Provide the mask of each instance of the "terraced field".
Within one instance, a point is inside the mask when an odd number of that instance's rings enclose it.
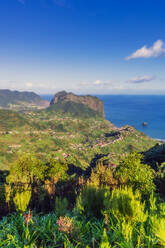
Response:
[[[53,153],[53,155],[58,159],[65,159],[69,164],[71,163],[82,168],[88,167],[93,157],[97,154],[104,154],[108,156],[110,161],[117,164],[120,159],[130,152],[135,151],[145,151],[149,149],[158,142],[139,132],[132,127],[127,126],[120,128],[116,128],[113,124],[108,121],[98,117],[92,118],[80,118],[73,117],[67,114],[59,113],[45,110],[36,112],[29,112],[21,114],[6,110],[1,110],[0,113],[1,117],[0,120],[0,169],[2,170],[10,168],[10,163],[21,153],[28,153],[34,152],[44,159],[45,155]]]

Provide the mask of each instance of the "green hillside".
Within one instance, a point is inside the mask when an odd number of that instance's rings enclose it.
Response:
[[[96,114],[97,111],[98,115],[104,118],[104,106],[103,101],[101,101],[98,97],[89,95],[75,95],[75,94],[71,92],[62,91],[55,94],[50,103],[50,106],[56,106],[60,111],[61,109],[65,112],[69,112],[73,115],[79,116],[81,111],[82,114],[90,117],[90,113],[92,117],[93,116]],[[90,112],[89,109],[94,111],[95,112]]]
[[[8,131],[22,127],[26,125],[29,125],[27,119],[22,115],[16,112],[10,110],[0,109],[0,131]]]
[[[68,102],[59,102],[54,105],[51,105],[48,109],[47,107],[46,111],[51,112],[58,112],[62,114],[66,114],[71,116],[73,117],[90,118],[102,116],[99,113],[93,110],[87,106],[81,103],[77,103],[70,101]]]
[[[165,209],[161,199],[165,195],[164,188],[164,163],[154,170],[150,166],[151,160],[161,155],[163,162],[164,156],[164,146],[156,145],[157,141],[129,126],[117,128],[110,122],[101,117],[94,111],[79,103],[68,102],[66,103],[57,103],[45,110],[25,112],[20,114],[9,110],[0,110],[0,167],[0,214],[3,218],[0,222],[0,244],[4,247],[25,247],[25,243],[31,245],[27,247],[52,247],[83,248],[94,247],[98,248],[143,247],[164,248],[165,214]],[[146,157],[150,160],[148,165],[143,162]],[[155,192],[159,193],[158,197],[153,196]],[[145,154],[143,158],[141,153]]]
[[[7,90],[0,90],[0,108],[4,108],[16,110],[22,110],[38,108],[43,108],[48,106],[48,102],[44,100],[42,100],[40,96],[33,92],[23,92]]]
[[[15,156],[19,156],[19,153],[28,153],[32,151],[40,156],[44,158],[48,154],[54,154],[54,156],[66,161],[68,164],[71,163],[81,168],[87,168],[96,154],[106,154],[111,162],[117,164],[121,158],[134,151],[142,152],[146,151],[158,142],[139,132],[134,128],[127,126],[121,128],[117,128],[110,122],[101,118],[92,117],[87,119],[87,115],[83,115],[83,118],[77,117],[67,114],[62,109],[61,113],[52,107],[43,111],[31,112],[24,114],[18,114],[18,113],[6,110],[1,110],[0,127],[2,131],[8,131],[8,133],[1,135],[0,142],[1,149],[0,154],[1,157],[0,162],[0,169],[4,169],[8,167],[9,156],[11,161],[14,160]],[[80,113],[73,111],[74,115]],[[91,113],[90,109],[87,113]]]

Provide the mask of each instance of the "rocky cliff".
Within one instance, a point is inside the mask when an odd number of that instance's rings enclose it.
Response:
[[[71,102],[85,105],[89,108],[99,113],[100,116],[104,117],[104,106],[103,102],[99,99],[97,97],[88,95],[82,96],[76,95],[72,93],[67,93],[66,91],[62,91],[58,93],[53,97],[53,98],[50,103],[50,106],[55,105],[59,103],[67,103]]]

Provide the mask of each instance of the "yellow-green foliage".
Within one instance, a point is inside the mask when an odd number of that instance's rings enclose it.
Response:
[[[67,172],[68,168],[68,167],[65,161],[60,161],[56,160],[53,156],[49,156],[51,157],[48,157],[47,165],[48,164],[47,176],[50,177],[53,182],[56,183],[60,180],[67,180],[68,178],[68,176],[66,172]]]
[[[164,217],[165,219],[165,202],[159,204],[160,213],[161,217]]]
[[[134,228],[132,224],[131,223],[124,220],[123,220],[121,224],[121,231],[123,235],[127,242],[131,240],[132,238],[133,232],[133,228]]]
[[[18,191],[15,196],[13,200],[17,211],[25,212],[26,211],[30,201],[31,197],[31,190],[30,188],[22,191]]]
[[[117,180],[115,179],[112,171],[110,167],[107,167],[105,164],[104,166],[102,161],[99,161],[96,167],[96,168],[93,169],[91,175],[90,179],[88,183],[93,186],[95,187],[106,186],[111,186],[117,184]]]
[[[10,247],[51,247],[82,248],[86,247],[91,248],[134,248],[161,248],[165,247],[165,236],[164,207],[159,205],[159,199],[155,200],[153,196],[149,200],[153,202],[151,206],[147,200],[145,208],[148,210],[148,214],[147,219],[141,222],[141,216],[139,219],[138,210],[135,210],[138,218],[131,219],[132,217],[125,215],[125,217],[117,211],[114,211],[107,214],[109,221],[107,222],[102,218],[99,220],[93,217],[79,216],[72,213],[74,212],[68,212],[69,216],[57,217],[56,213],[52,213],[45,215],[33,213],[33,221],[27,226],[28,221],[31,220],[31,214],[25,215],[23,219],[20,214],[15,213],[3,218],[0,222],[0,246],[5,248]],[[137,194],[138,202],[140,197]],[[119,191],[126,191],[125,189]],[[139,205],[136,206],[138,209]]]
[[[33,154],[21,154],[19,158],[11,165],[10,172],[9,176],[7,177],[7,181],[9,184],[13,184],[17,186],[17,185],[22,183],[25,187],[28,185],[36,184],[40,185],[44,182],[45,182],[48,192],[52,194],[55,190],[55,186],[54,185],[60,180],[64,180],[68,179],[66,171],[68,170],[68,166],[65,162],[56,160],[55,158],[50,155],[46,157],[45,161],[43,161]]]
[[[101,241],[100,248],[111,248],[111,245],[110,245],[106,231],[106,229],[104,229]]]
[[[90,186],[86,186],[88,187],[83,188],[80,194],[77,199],[76,204],[76,209],[80,214],[84,214],[86,216],[90,216],[101,217],[102,213],[102,212],[104,209],[104,198],[105,192],[106,190],[102,188],[97,188]]]
[[[159,203],[159,205],[156,204],[156,196],[155,198],[153,194],[150,197],[150,213],[151,227],[153,232],[158,239],[161,245],[165,246],[165,203]]]
[[[152,219],[153,229],[155,235],[159,240],[160,244],[164,247],[165,247],[165,218],[157,218],[155,215]]]
[[[117,174],[120,178],[120,181],[129,185],[136,189],[140,190],[143,194],[147,194],[145,195],[151,194],[155,187],[153,182],[154,178],[154,172],[149,165],[144,164],[143,165],[141,161],[142,159],[142,155],[137,153],[133,153],[128,156],[120,163],[119,168]]]
[[[39,179],[43,179],[44,175],[44,165],[42,161],[38,159],[35,155],[31,154],[20,154],[20,157],[11,165],[9,177],[8,175],[7,180],[10,183],[25,183],[30,184]]]
[[[129,221],[134,223],[135,222],[142,222],[146,221],[148,214],[144,212],[145,207],[145,203],[141,203],[141,195],[139,191],[137,191],[133,192],[132,188],[128,187],[123,187],[125,188],[120,188],[112,190],[111,195],[110,193],[106,193],[106,197],[104,201],[105,206],[106,210],[111,212],[115,215],[119,217],[120,219]]]
[[[14,193],[12,189],[11,185],[5,185],[5,191],[6,201],[10,209],[10,204],[13,199],[13,195]]]

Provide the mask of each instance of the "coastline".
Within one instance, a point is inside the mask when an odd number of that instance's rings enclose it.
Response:
[[[138,131],[143,132],[148,136],[158,142],[165,143],[165,131],[164,127],[165,119],[165,111],[164,113],[165,105],[165,96],[159,95],[102,95],[95,95],[104,102],[104,106],[105,118],[115,125],[117,127],[121,127],[127,125],[135,127]],[[48,100],[52,99],[52,94],[44,95],[40,94],[41,98]],[[144,127],[142,124],[144,122],[148,123],[148,125]]]
[[[161,143],[165,143],[165,139],[153,138],[152,139],[160,142]]]

